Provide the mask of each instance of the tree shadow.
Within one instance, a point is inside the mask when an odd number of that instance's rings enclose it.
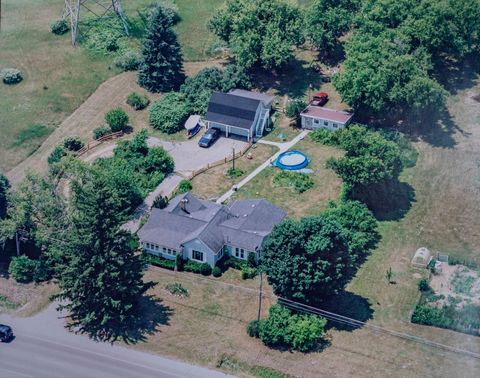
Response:
[[[337,42],[331,49],[319,51],[318,56],[318,60],[330,66],[336,66],[345,60],[345,53],[344,46],[341,42],[337,41]]]
[[[174,311],[169,307],[162,304],[162,300],[153,296],[142,296],[138,305],[138,312],[139,316],[133,324],[129,324],[114,330],[114,333],[123,341],[128,344],[133,344],[146,341],[148,335],[151,335],[158,331],[158,327],[161,325],[169,325],[170,318]]]
[[[317,89],[322,83],[322,74],[313,67],[308,61],[301,59],[292,59],[282,69],[268,71],[258,67],[251,70],[252,81],[259,90],[264,91],[271,89],[275,89],[280,97],[286,95],[290,97],[303,97],[310,86]]]
[[[452,58],[448,58],[438,59],[434,61],[434,72],[433,77],[451,94],[455,94],[462,90],[468,89],[476,85],[480,71],[480,56],[473,54],[460,61]]]
[[[369,301],[361,296],[351,292],[343,291],[338,294],[329,298],[322,302],[320,306],[323,310],[358,321],[359,323],[355,324],[355,322],[348,322],[342,319],[336,320],[328,319],[327,328],[328,329],[334,328],[338,330],[349,331],[349,332],[362,327],[363,323],[373,318],[373,310]]]
[[[372,212],[378,221],[387,221],[398,220],[404,217],[410,209],[415,201],[415,190],[410,184],[396,180],[392,180],[379,184],[371,185],[363,187],[357,187],[350,192],[348,196],[350,199],[362,201]]]

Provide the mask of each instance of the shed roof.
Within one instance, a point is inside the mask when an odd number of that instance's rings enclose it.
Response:
[[[305,116],[310,117],[317,118],[340,123],[344,124],[348,122],[352,118],[353,114],[348,112],[335,110],[333,109],[317,106],[312,105],[308,105],[306,109],[301,112],[301,116]]]
[[[265,106],[270,106],[273,101],[274,97],[262,92],[248,91],[249,90],[239,89],[235,89],[229,92],[229,94],[230,94],[243,97],[248,98],[259,100],[263,102]]]

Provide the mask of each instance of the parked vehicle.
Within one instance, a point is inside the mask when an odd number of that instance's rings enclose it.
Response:
[[[328,94],[325,92],[317,92],[313,97],[313,101],[312,99],[311,105],[318,106],[322,106],[326,104],[328,102],[329,98]]]
[[[8,342],[12,340],[13,338],[13,333],[11,327],[10,327],[6,325],[0,324],[0,342]]]
[[[200,139],[198,143],[200,147],[207,148],[211,146],[220,136],[221,134],[220,130],[219,130],[215,128],[209,128],[205,133]]]

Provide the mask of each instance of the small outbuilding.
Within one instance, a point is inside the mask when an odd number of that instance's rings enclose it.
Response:
[[[301,127],[305,129],[315,129],[324,128],[331,131],[346,127],[351,121],[354,114],[343,111],[336,110],[314,105],[314,101],[301,112]]]
[[[421,247],[416,251],[411,263],[412,266],[420,268],[427,268],[427,267],[432,259],[431,253],[430,252],[427,248],[423,247]]]

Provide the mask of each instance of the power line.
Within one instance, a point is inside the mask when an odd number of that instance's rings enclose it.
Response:
[[[413,342],[459,354],[480,360],[480,354],[452,346],[440,343],[421,337],[416,336],[382,327],[332,312],[298,302],[285,298],[263,293],[265,297],[276,300],[282,304],[295,310],[321,316],[338,323],[345,324],[355,327],[367,328],[377,333],[381,333]],[[248,288],[233,284],[215,280],[203,276],[191,277],[188,273],[174,272],[157,267],[153,267],[172,275],[180,275],[186,278],[192,282],[199,279],[217,284],[232,287],[257,294],[259,293],[259,289]]]

